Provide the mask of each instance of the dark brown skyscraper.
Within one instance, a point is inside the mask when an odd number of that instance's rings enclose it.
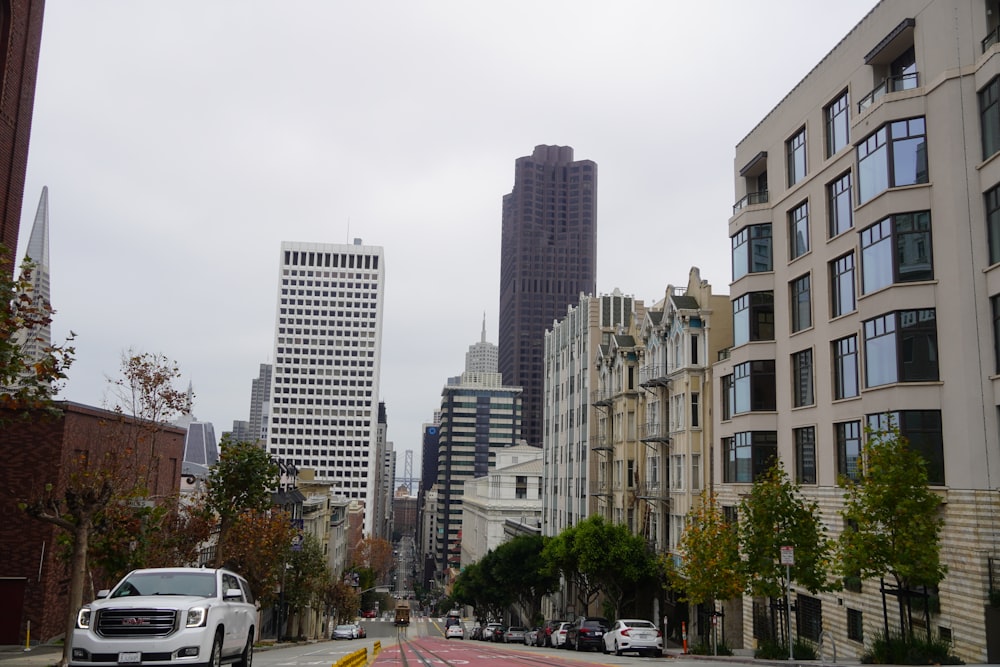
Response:
[[[13,277],[24,186],[42,27],[44,0],[0,0],[0,105],[0,243],[10,252],[0,267],[8,276]]]
[[[597,165],[592,160],[574,161],[572,147],[539,145],[535,147],[533,155],[516,159],[514,187],[503,200],[499,322],[499,366],[504,386],[522,386],[522,437],[531,445],[541,446],[543,422],[543,358],[544,332],[554,320],[565,316],[567,305],[577,303],[580,293],[596,293]]]

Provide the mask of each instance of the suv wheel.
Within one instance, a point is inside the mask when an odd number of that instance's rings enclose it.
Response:
[[[209,658],[209,667],[221,667],[222,659],[222,636],[221,631],[217,631],[214,639]]]
[[[254,630],[251,628],[248,636],[246,645],[241,655],[239,660],[235,663],[236,667],[252,667],[253,655],[253,646]]]

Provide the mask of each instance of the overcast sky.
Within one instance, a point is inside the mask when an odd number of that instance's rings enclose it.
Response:
[[[447,1],[215,0],[47,0],[18,257],[23,256],[42,186],[49,186],[54,340],[76,331],[77,358],[62,398],[103,406],[108,376],[117,376],[124,351],[160,353],[176,361],[196,395],[194,415],[214,424],[218,435],[249,415],[250,382],[272,357],[280,242],[289,241],[345,243],[356,237],[385,248],[386,284],[381,390],[396,451],[415,450],[414,475],[419,475],[421,424],[430,421],[447,378],[462,373],[466,348],[479,340],[484,314],[489,342],[497,342],[501,199],[512,188],[514,160],[541,144],[568,145],[598,164],[598,291],[618,289],[650,304],[662,298],[666,284],[684,285],[693,265],[718,293],[727,293],[730,276],[727,225],[733,207],[734,146],[875,4],[874,0],[643,1],[451,0]]]

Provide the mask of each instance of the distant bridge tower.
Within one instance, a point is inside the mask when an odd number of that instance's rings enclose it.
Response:
[[[404,457],[403,476],[396,479],[396,489],[403,485],[407,490],[408,495],[415,496],[415,491],[414,486],[418,483],[417,479],[413,477],[413,450],[405,450]]]

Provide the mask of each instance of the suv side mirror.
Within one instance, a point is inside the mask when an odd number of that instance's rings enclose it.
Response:
[[[242,591],[237,588],[226,589],[224,596],[224,600],[242,599]]]

